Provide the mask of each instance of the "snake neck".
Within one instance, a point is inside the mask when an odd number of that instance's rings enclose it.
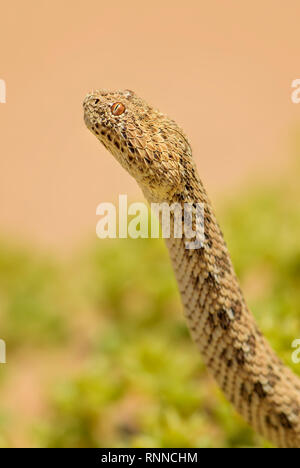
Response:
[[[252,427],[279,447],[300,447],[300,392],[299,381],[291,371],[284,365],[273,351],[259,330],[246,304],[233,268],[229,253],[209,200],[198,176],[195,172],[190,178],[184,180],[184,187],[182,191],[175,191],[166,202],[170,204],[198,203],[203,205],[204,221],[204,241],[201,248],[190,250],[186,249],[186,238],[175,238],[171,229],[171,237],[165,240],[169,252],[179,289],[189,330],[203,357],[204,361],[228,399]]]

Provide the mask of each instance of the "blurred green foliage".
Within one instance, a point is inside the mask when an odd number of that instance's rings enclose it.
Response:
[[[23,345],[27,342],[31,344],[39,344],[57,342],[64,338],[66,332],[62,315],[65,300],[58,290],[60,275],[58,268],[48,261],[44,261],[29,253],[10,247],[2,242],[0,246],[0,325],[1,335],[9,344],[10,350],[15,346]]]
[[[244,423],[227,402],[206,371],[185,326],[178,293],[165,246],[161,240],[129,240],[99,241],[95,247],[66,265],[33,254],[13,249],[2,243],[0,249],[0,336],[7,341],[8,365],[0,367],[0,446],[15,446],[14,428],[20,416],[6,410],[3,396],[14,371],[14,364],[27,348],[27,363],[42,350],[41,361],[48,354],[57,356],[57,368],[62,367],[62,372],[50,371],[42,399],[43,410],[25,423],[23,438],[29,445],[47,447],[262,447],[269,446]],[[261,188],[229,202],[218,212],[227,242],[247,299],[261,327],[283,359],[291,366],[291,342],[300,335],[300,218],[298,184],[289,182]],[[76,365],[70,370],[67,363],[73,359]],[[294,364],[294,370],[300,374],[300,367]]]

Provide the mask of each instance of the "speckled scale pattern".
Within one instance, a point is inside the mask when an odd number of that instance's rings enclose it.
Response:
[[[205,240],[202,248],[190,251],[185,248],[185,239],[166,239],[167,245],[183,303],[185,317],[193,339],[198,347],[208,368],[228,399],[251,426],[278,447],[300,447],[300,383],[298,378],[280,361],[259,330],[246,304],[238,283],[225,242],[193,160],[191,148],[186,136],[173,120],[149,105],[132,91],[96,91],[88,95],[84,102],[84,117],[87,126],[121,164],[137,181],[149,202],[203,203],[205,208],[204,226]],[[111,110],[115,102],[123,103],[125,111],[122,115],[114,116]]]

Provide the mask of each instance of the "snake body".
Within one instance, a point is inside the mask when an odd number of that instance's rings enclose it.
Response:
[[[136,180],[149,202],[186,203],[202,203],[204,207],[204,241],[200,249],[187,250],[184,239],[173,236],[166,241],[184,307],[184,311],[188,326],[208,368],[229,400],[236,409],[253,428],[278,447],[300,447],[300,381],[281,361],[273,351],[260,331],[244,300],[223,236],[216,219],[210,202],[198,174],[187,137],[175,122],[148,104],[130,90],[111,92],[102,90],[91,93],[84,99],[84,119],[88,128]]]

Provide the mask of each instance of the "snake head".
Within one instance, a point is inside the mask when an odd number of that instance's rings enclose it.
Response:
[[[130,90],[111,92],[100,90],[88,94],[83,102],[84,112],[84,119],[88,128],[113,155],[119,162],[138,182],[146,197],[152,201],[160,201],[169,200],[174,193],[182,190],[182,161],[190,152],[190,147],[181,129],[177,127],[175,122],[149,105]]]

